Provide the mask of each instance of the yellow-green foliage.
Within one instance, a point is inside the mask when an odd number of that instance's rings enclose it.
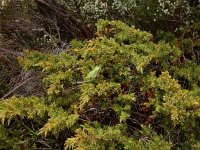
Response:
[[[196,118],[194,117],[199,117],[200,115],[200,109],[195,109],[199,107],[200,101],[200,97],[197,95],[193,95],[192,96],[191,91],[182,89],[180,84],[178,84],[178,81],[172,78],[169,74],[169,72],[163,72],[158,78],[153,75],[149,77],[149,87],[151,87],[155,88],[158,95],[158,96],[155,97],[158,99],[151,100],[151,104],[152,102],[156,108],[155,113],[162,113],[165,115],[170,115],[174,125],[180,124],[184,125],[186,121],[192,122],[191,121]],[[158,93],[162,91],[162,97],[160,97],[160,93]]]
[[[133,132],[129,132],[131,128],[127,122],[127,118],[133,119],[132,110],[135,103],[139,103],[151,107],[153,114],[151,117],[157,118],[162,117],[170,124],[166,126],[166,130],[180,125],[181,131],[186,133],[189,131],[186,125],[193,125],[190,129],[191,132],[196,124],[196,120],[199,116],[200,98],[198,92],[199,73],[199,68],[187,61],[181,66],[179,62],[180,50],[164,42],[154,43],[153,38],[151,34],[129,26],[119,21],[112,21],[100,20],[97,24],[97,37],[83,42],[75,40],[71,42],[71,51],[57,55],[51,54],[44,54],[36,51],[32,52],[26,51],[26,58],[19,58],[20,62],[26,70],[32,70],[44,72],[45,76],[43,80],[46,88],[46,96],[42,98],[40,97],[14,97],[0,101],[0,117],[2,124],[9,123],[18,118],[33,120],[39,124],[34,133],[39,136],[43,135],[51,139],[50,135],[61,136],[60,133],[66,130],[70,130],[74,135],[66,135],[67,138],[65,144],[66,149],[107,149],[171,149],[173,140],[168,140],[170,135],[158,135],[146,126],[152,122],[148,121],[143,127],[144,133],[139,129]],[[180,77],[187,79],[191,87],[189,88],[178,81]],[[151,89],[151,95],[148,95],[144,103],[140,98]],[[198,138],[194,134],[191,145],[197,143]],[[183,71],[188,68],[188,73]],[[191,137],[184,136],[186,139]],[[110,118],[106,121],[104,118]],[[179,73],[176,69],[180,69]]]
[[[92,150],[111,149],[109,150],[117,149],[121,149],[122,147],[126,150],[130,150],[134,149],[138,150],[149,149],[155,149],[170,150],[171,144],[162,140],[162,136],[158,136],[155,132],[152,132],[150,128],[144,128],[140,133],[142,134],[139,136],[144,137],[139,140],[133,137],[128,137],[123,133],[126,128],[125,126],[121,125],[117,125],[114,127],[103,126],[105,127],[103,129],[98,123],[94,122],[94,124],[90,125],[87,124],[83,126],[75,131],[76,134],[75,137],[70,138],[66,141],[65,146],[66,144],[66,149],[85,150]]]

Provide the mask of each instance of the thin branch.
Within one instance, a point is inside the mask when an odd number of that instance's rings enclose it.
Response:
[[[18,83],[20,84],[16,86],[6,94],[0,99],[4,99],[9,96],[19,88],[29,81],[35,78],[36,77],[32,77],[30,78],[29,78],[26,80],[20,83]]]

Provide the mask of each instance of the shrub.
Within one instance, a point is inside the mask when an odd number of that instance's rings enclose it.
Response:
[[[164,42],[160,42],[156,43],[152,42],[153,38],[150,33],[129,26],[119,21],[114,21],[100,20],[97,24],[97,30],[96,37],[87,41],[81,41],[73,40],[71,43],[71,51],[58,54],[45,54],[37,51],[31,52],[26,50],[26,57],[18,60],[26,70],[32,70],[42,72],[46,75],[43,80],[46,90],[46,96],[42,97],[33,96],[31,97],[11,97],[0,102],[0,118],[2,122],[0,130],[4,131],[10,127],[15,121],[18,132],[23,131],[18,141],[8,147],[18,146],[38,148],[50,146],[55,149],[60,145],[65,145],[65,149],[155,149],[186,148],[190,149],[194,146],[198,146],[198,135],[199,127],[198,120],[200,113],[199,81],[200,68],[188,60],[182,62],[179,60],[181,52],[179,49]],[[3,134],[0,138],[9,144],[10,136]],[[14,140],[18,134],[11,133]],[[44,142],[45,138],[49,139]],[[186,85],[183,81],[187,81]]]

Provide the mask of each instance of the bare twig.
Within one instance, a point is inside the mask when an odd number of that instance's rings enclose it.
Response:
[[[36,77],[32,77],[30,78],[29,78],[22,82],[18,82],[20,83],[16,86],[6,94],[0,99],[4,99],[9,96],[15,91],[29,81],[35,78]]]

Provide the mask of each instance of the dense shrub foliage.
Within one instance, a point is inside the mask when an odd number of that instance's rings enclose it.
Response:
[[[45,96],[34,96],[28,97],[16,96],[0,101],[0,118],[2,123],[0,127],[0,147],[6,149],[50,148],[55,149],[83,149],[87,150],[110,149],[183,149],[198,149],[200,144],[199,139],[200,93],[199,89],[200,69],[195,63],[187,59],[182,60],[182,53],[180,49],[163,41],[153,42],[153,37],[150,33],[137,29],[133,26],[129,26],[119,21],[113,21],[101,20],[97,22],[97,28],[96,37],[90,40],[81,41],[73,40],[69,51],[56,54],[43,53],[36,51],[31,52],[26,50],[26,57],[20,57],[19,60],[25,70],[30,70],[44,73],[43,81],[46,91]]]
[[[0,0],[0,121],[0,149],[107,149],[200,149],[200,142],[199,129],[200,125],[199,112],[200,107],[199,100],[200,72],[199,68],[200,62],[200,0],[194,0],[61,0]],[[138,30],[137,28],[151,32],[152,34]],[[71,43],[70,47],[68,42],[75,38]],[[94,25],[98,20],[97,29]],[[16,57],[20,57],[18,63]],[[102,18],[110,21],[100,20]],[[25,48],[30,50],[24,52]]]

